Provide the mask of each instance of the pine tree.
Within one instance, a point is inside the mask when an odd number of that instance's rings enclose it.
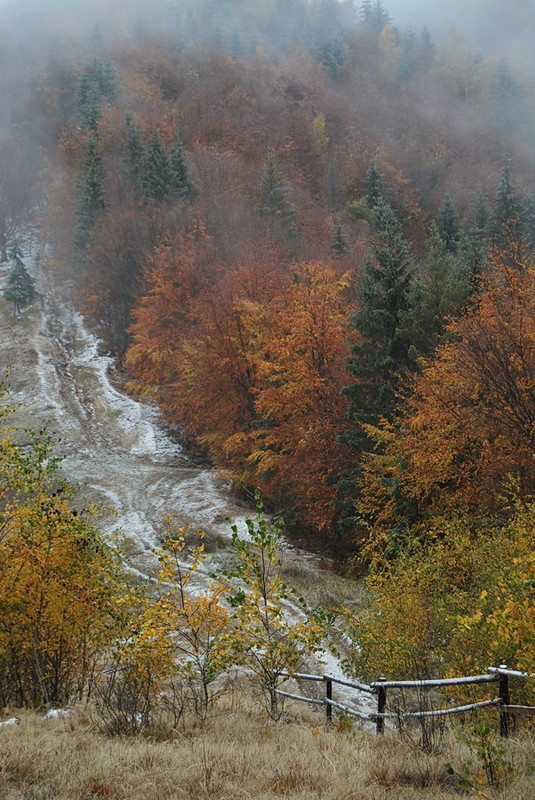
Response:
[[[145,168],[142,181],[144,193],[147,198],[159,201],[163,201],[169,198],[172,190],[170,161],[166,152],[160,141],[158,134],[154,131],[151,135],[147,155],[145,162]]]
[[[269,149],[258,191],[260,198],[258,209],[259,214],[265,218],[272,229],[279,229],[284,235],[292,237],[297,235],[296,219],[296,211],[287,199],[287,189],[279,173],[273,151]]]
[[[453,253],[457,251],[459,236],[459,228],[457,220],[457,216],[451,198],[446,196],[443,204],[439,211],[438,220],[438,231],[443,241],[448,252]]]
[[[321,60],[326,71],[334,80],[340,76],[343,66],[347,59],[347,51],[341,33],[333,33],[322,46],[320,56]]]
[[[170,170],[170,176],[171,192],[181,198],[192,198],[196,195],[196,190],[189,178],[189,170],[182,145],[178,137],[171,153],[169,162]]]
[[[75,235],[75,246],[79,254],[83,254],[87,247],[90,235],[96,221],[99,212],[104,206],[104,199],[102,165],[102,158],[95,139],[91,138],[87,140],[86,151],[86,157],[83,163],[83,177],[77,215],[77,227]]]
[[[4,298],[9,302],[13,302],[13,313],[15,317],[20,313],[21,309],[30,304],[34,299],[36,294],[34,278],[29,274],[24,265],[22,252],[16,243],[10,253],[10,257],[13,263],[8,276],[8,286],[4,292]]]

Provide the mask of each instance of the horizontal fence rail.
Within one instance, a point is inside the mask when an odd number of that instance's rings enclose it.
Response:
[[[338,678],[329,674],[321,675],[298,673],[280,672],[278,677],[300,681],[310,681],[325,684],[325,695],[321,700],[277,689],[274,690],[280,696],[312,705],[325,707],[327,722],[332,721],[333,708],[359,720],[375,723],[377,733],[384,733],[384,720],[405,718],[420,719],[448,716],[468,712],[482,708],[497,708],[500,713],[500,734],[505,737],[509,735],[510,728],[509,717],[510,713],[535,713],[535,707],[529,706],[511,705],[509,694],[509,678],[527,679],[534,678],[535,675],[508,669],[505,664],[498,667],[489,667],[486,674],[473,676],[464,676],[457,678],[389,681],[383,678],[369,684]],[[386,711],[387,689],[419,689],[425,691],[448,686],[479,685],[477,684],[498,683],[498,697],[488,700],[444,709],[397,713]],[[368,713],[333,700],[333,685],[338,685],[353,689],[377,697],[377,711]]]

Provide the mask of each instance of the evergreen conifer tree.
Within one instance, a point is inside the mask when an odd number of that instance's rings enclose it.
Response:
[[[365,181],[366,195],[365,195],[367,204],[372,210],[376,207],[386,203],[386,199],[382,176],[379,170],[376,160],[373,159],[367,171]]]
[[[171,192],[181,198],[192,198],[196,195],[196,190],[189,178],[189,170],[182,145],[178,137],[171,152],[169,163],[170,169],[170,178]]]
[[[347,242],[347,238],[343,230],[343,226],[338,221],[335,225],[333,241],[331,248],[333,253],[338,257],[347,254],[351,252]]]
[[[131,176],[137,182],[141,183],[145,169],[145,150],[142,143],[140,130],[133,120],[131,116],[127,113],[125,120],[127,135],[127,148],[128,156],[127,158]]]
[[[145,167],[142,181],[144,193],[147,198],[159,201],[163,201],[169,198],[172,190],[171,170],[170,161],[157,133],[153,131],[150,138],[149,145],[145,162]]]
[[[341,518],[339,523],[342,530],[354,527],[354,505],[357,494],[357,480],[361,455],[372,447],[363,425],[377,423],[381,417],[392,418],[396,405],[396,395],[404,375],[413,365],[406,325],[411,281],[411,265],[409,245],[403,235],[400,223],[391,207],[383,202],[376,208],[378,235],[370,257],[366,262],[364,278],[357,288],[361,303],[360,308],[350,315],[349,322],[362,336],[362,343],[354,346],[347,362],[348,371],[357,379],[341,391],[350,401],[348,414],[352,427],[340,435],[339,440],[356,454],[355,467],[340,474],[337,486],[341,500]]]
[[[104,199],[102,165],[102,158],[95,137],[87,140],[86,151],[86,157],[83,163],[83,176],[80,197],[77,214],[77,226],[75,236],[75,246],[79,254],[83,254],[87,247],[90,235],[99,212],[104,206]]]
[[[524,234],[524,211],[523,204],[512,181],[510,162],[508,158],[504,164],[501,180],[496,195],[490,229],[492,239],[496,246],[506,251],[509,247],[512,241],[520,241]]]
[[[398,74],[401,80],[406,81],[410,80],[418,66],[418,60],[419,56],[416,37],[412,29],[409,29],[403,38],[401,58],[398,70]]]
[[[258,209],[259,214],[265,218],[272,229],[277,229],[286,236],[297,236],[296,217],[296,211],[287,199],[287,189],[279,173],[274,153],[269,149],[258,191],[260,198]]]
[[[350,418],[356,427],[342,439],[358,453],[367,447],[367,437],[360,424],[377,422],[380,417],[391,417],[396,403],[396,393],[402,376],[411,365],[409,355],[410,342],[405,337],[404,322],[407,311],[411,276],[410,250],[396,215],[389,205],[383,203],[377,207],[378,238],[373,248],[372,254],[365,264],[364,281],[357,287],[361,303],[361,307],[350,316],[350,324],[362,335],[362,343],[354,347],[348,362],[348,370],[357,378],[356,382],[343,389],[343,393],[350,399]]]
[[[457,216],[451,198],[446,196],[442,206],[439,211],[438,220],[438,231],[443,241],[448,252],[455,253],[457,250],[459,238],[459,228],[457,220]]]
[[[428,70],[433,64],[435,57],[435,47],[432,40],[428,26],[424,26],[421,33],[420,40],[420,51],[419,64],[424,70]]]
[[[412,282],[409,294],[408,309],[402,316],[405,321],[404,328],[406,340],[411,343],[410,355],[414,358],[421,355],[430,355],[441,339],[447,319],[457,313],[467,301],[471,290],[470,281],[459,267],[458,263],[448,250],[436,224],[432,224],[428,243],[428,255],[419,272]]]
[[[34,278],[29,274],[24,265],[22,252],[16,243],[10,253],[10,257],[13,263],[8,276],[8,286],[4,291],[4,298],[9,302],[13,303],[13,313],[15,317],[21,310],[32,302],[36,294]]]

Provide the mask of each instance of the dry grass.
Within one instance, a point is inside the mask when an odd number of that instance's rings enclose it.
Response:
[[[426,756],[391,733],[379,738],[362,730],[350,732],[337,725],[328,730],[322,723],[322,715],[299,707],[278,724],[267,724],[263,719],[234,707],[206,722],[202,727],[192,721],[167,742],[148,738],[107,738],[97,732],[87,713],[81,711],[71,720],[44,722],[41,716],[23,712],[21,725],[0,729],[0,797],[4,800],[166,800],[272,800],[283,797],[292,800],[378,800],[418,798],[425,800],[451,800],[475,795],[475,791],[459,789],[457,778],[448,775],[444,765],[448,761],[459,764],[469,756],[457,742],[450,741],[449,751],[439,756]],[[484,797],[502,800],[532,800],[534,793],[533,779],[525,775],[525,765],[535,758],[535,740],[531,737],[511,741],[509,756],[519,769],[505,790],[485,790]]]

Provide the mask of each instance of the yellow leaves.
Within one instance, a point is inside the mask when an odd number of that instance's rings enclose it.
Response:
[[[58,478],[53,473],[54,462],[46,463],[50,445],[43,437],[37,437],[23,453],[4,432],[0,449],[0,469],[5,475],[4,491],[9,495],[9,503],[0,497],[0,521],[3,529],[0,544],[0,596],[2,603],[0,622],[0,689],[3,697],[22,705],[50,701],[65,702],[74,690],[81,691],[103,649],[112,641],[123,618],[125,581],[115,554],[91,525],[87,509],[82,515],[72,510],[68,486],[58,487]]]

